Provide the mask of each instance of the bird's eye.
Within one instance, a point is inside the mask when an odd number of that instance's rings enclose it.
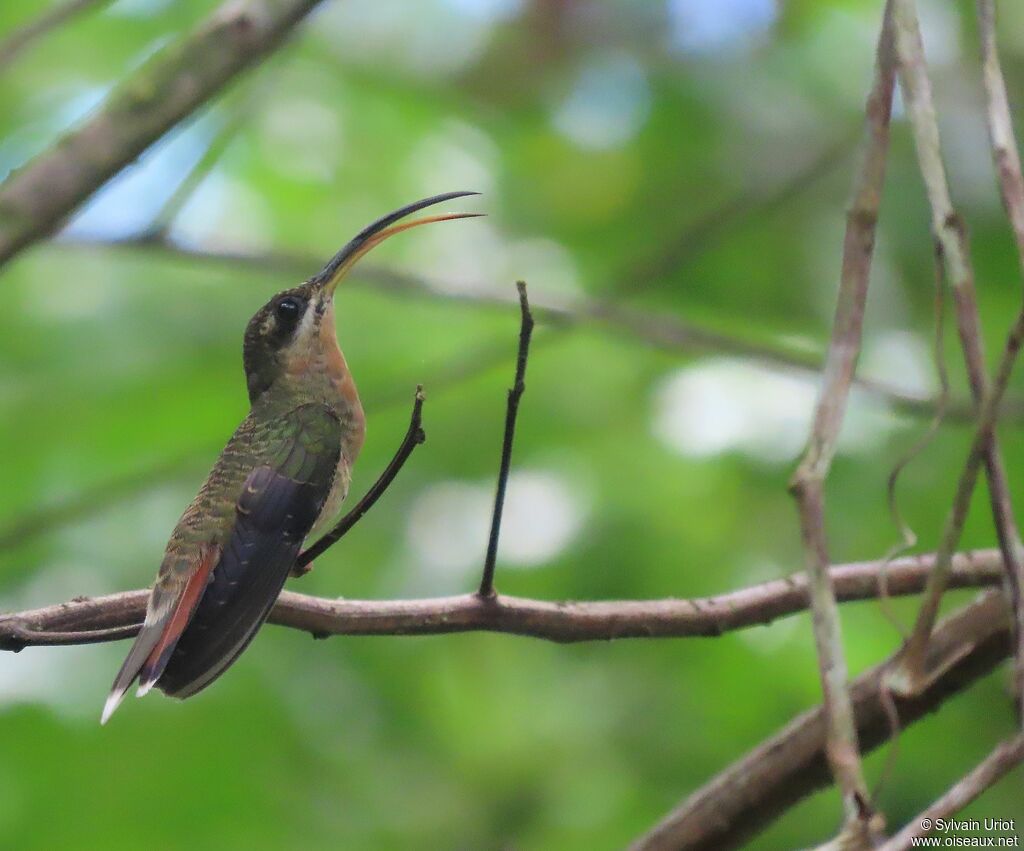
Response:
[[[294,323],[302,315],[303,305],[299,299],[294,297],[286,297],[276,304],[276,315],[279,320],[286,323]]]

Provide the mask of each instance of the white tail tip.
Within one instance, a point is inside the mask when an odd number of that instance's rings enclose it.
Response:
[[[147,682],[140,683],[136,692],[136,697],[140,698],[146,695],[150,691],[154,684],[154,681],[145,681]]]
[[[125,693],[123,689],[111,692],[105,703],[101,718],[101,725],[105,725],[108,721],[123,699]]]

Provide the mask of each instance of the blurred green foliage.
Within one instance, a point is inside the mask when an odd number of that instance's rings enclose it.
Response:
[[[606,297],[658,314],[683,317],[736,337],[823,351],[838,275],[844,209],[881,4],[864,0],[775,4],[771,0],[551,2],[542,0],[329,0],[286,47],[112,182],[69,226],[78,241],[138,236],[226,121],[240,120],[224,151],[173,224],[172,237],[197,250],[287,251],[325,259],[360,226],[389,208],[436,191],[479,188],[488,219],[422,230],[390,243],[369,261],[426,277],[440,293],[513,292],[512,281],[525,277],[537,304]],[[311,640],[300,633],[269,627],[218,686],[180,706],[158,697],[124,707],[107,729],[96,719],[124,645],[29,650],[0,656],[0,848],[59,848],[615,848],[627,843],[685,795],[820,697],[808,617],[715,639],[560,646],[496,635]],[[246,405],[239,355],[244,322],[271,293],[296,281],[270,269],[182,258],[160,250],[56,243],[40,244],[3,270],[0,330],[0,610],[141,586],[151,580],[167,535]],[[498,588],[545,599],[686,596],[715,593],[797,570],[803,559],[786,481],[805,435],[814,383],[733,358],[663,352],[628,333],[589,325],[538,329],[521,419]],[[364,397],[370,435],[352,487],[362,492],[385,464],[403,432],[414,384],[425,384],[427,441],[378,507],[296,587],[313,594],[376,597],[455,594],[472,587],[480,562],[517,330],[515,309],[391,295],[357,274],[339,298],[339,337]],[[210,0],[119,0],[51,34],[1,73],[0,172],[18,166],[89,110],[151,51],[210,14]],[[996,351],[1020,296],[1020,275],[996,191],[985,138],[971,5],[932,0],[921,4],[953,188],[971,228],[987,350]],[[898,113],[868,313],[864,373],[931,394],[932,248],[908,130]],[[879,801],[893,824],[902,823],[970,767],[1013,725],[1004,669],[905,733]],[[883,499],[887,472],[926,425],[859,398],[827,489],[834,560],[879,558],[897,539]],[[927,549],[934,548],[970,434],[949,424],[901,480],[902,507]],[[838,798],[830,791],[801,804],[756,842],[756,848],[787,849],[823,840],[837,824]],[[844,607],[846,644],[854,673],[888,655],[899,639],[874,603]],[[1000,35],[1012,100],[1024,93],[1024,9],[1005,1]],[[1019,776],[990,791],[964,815],[1024,819]],[[1003,426],[1005,456],[1018,505],[1024,500],[1019,424]],[[981,489],[963,544],[988,547],[995,540]],[[33,4],[0,4],[0,33],[38,13]],[[965,395],[955,333],[946,340],[958,394]]]

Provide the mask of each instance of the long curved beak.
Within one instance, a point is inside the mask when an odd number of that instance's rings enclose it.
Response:
[[[454,213],[429,216],[398,224],[399,220],[422,209],[456,198],[480,194],[472,191],[458,191],[441,194],[417,201],[400,208],[382,217],[366,227],[343,247],[310,282],[313,286],[322,287],[326,297],[330,298],[343,278],[361,257],[394,234],[425,224],[464,218],[478,217],[484,215],[480,213]]]

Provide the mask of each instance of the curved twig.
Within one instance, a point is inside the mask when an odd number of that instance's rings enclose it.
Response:
[[[426,436],[422,426],[422,409],[424,398],[421,386],[417,386],[408,430],[394,457],[371,488],[347,514],[339,521],[335,527],[325,534],[299,556],[296,565],[300,574],[310,565],[312,561],[341,539],[372,507],[393,481],[417,446],[425,442]]]

